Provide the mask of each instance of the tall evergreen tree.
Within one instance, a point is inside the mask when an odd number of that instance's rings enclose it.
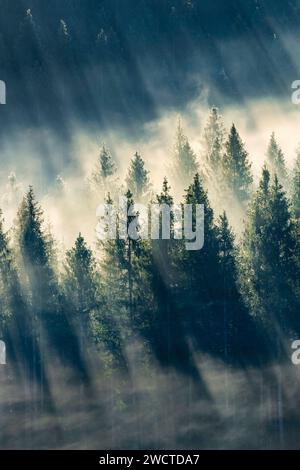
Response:
[[[199,172],[201,179],[206,189],[209,189],[211,202],[215,205],[221,205],[223,209],[224,195],[222,190],[223,180],[222,169],[221,164],[224,151],[225,137],[225,130],[222,117],[219,112],[218,108],[214,107],[211,110],[204,129],[202,137],[201,164],[201,169]]]
[[[52,394],[47,374],[43,345],[40,344],[42,339],[37,330],[36,318],[31,304],[26,296],[26,288],[22,285],[16,265],[15,260],[15,253],[10,247],[8,237],[4,230],[2,215],[1,213],[0,226],[0,277],[2,286],[3,304],[5,315],[2,324],[2,331],[7,347],[9,360],[12,364],[12,368],[17,372],[17,376],[24,385],[25,398],[32,400],[29,404],[25,402],[25,410],[34,413],[37,401],[43,406],[46,404],[50,412],[54,412],[54,406]],[[40,384],[40,396],[36,396],[36,390],[34,384]]]
[[[222,283],[223,324],[222,331],[224,342],[224,357],[226,361],[242,361],[253,356],[252,349],[257,342],[257,338],[255,334],[254,324],[244,303],[238,287],[237,254],[235,244],[235,236],[230,226],[225,211],[219,218],[217,222],[217,229],[218,249]]]
[[[116,183],[116,176],[117,168],[111,154],[104,144],[101,149],[97,164],[95,169],[91,176],[90,180],[92,187],[96,192],[100,192],[105,193],[109,191],[112,193],[113,187]]]
[[[223,149],[225,141],[225,131],[221,116],[217,107],[213,107],[208,118],[206,126],[204,130],[203,141],[203,145],[204,159],[207,165],[212,172],[218,171],[221,163],[223,153]]]
[[[194,152],[191,147],[187,137],[185,135],[180,121],[179,119],[177,128],[175,141],[174,152],[171,170],[176,186],[183,188],[187,186],[192,180],[195,174],[198,170],[198,163]]]
[[[134,156],[131,160],[127,175],[126,182],[127,186],[131,192],[136,202],[145,201],[149,196],[150,186],[149,171],[145,167],[145,163],[141,156],[136,152]]]
[[[233,315],[234,308],[233,304],[236,299],[237,294],[235,274],[234,243],[234,235],[230,228],[226,214],[225,212],[219,217],[217,229],[217,235],[219,246],[219,257],[221,268],[221,273],[223,277],[223,305],[224,323],[223,327],[224,337],[224,352],[225,358],[228,358],[232,339],[236,332],[233,330],[236,325],[234,323],[234,313]]]
[[[162,239],[162,214],[160,214],[159,224],[160,232],[160,238],[157,240],[151,240],[151,250],[149,266],[150,282],[151,289],[153,296],[154,311],[153,312],[153,321],[150,327],[152,345],[157,356],[163,365],[169,366],[183,359],[179,357],[179,353],[182,349],[180,345],[178,330],[180,330],[180,323],[177,321],[178,317],[178,309],[174,297],[176,281],[175,255],[177,243],[172,239],[174,230],[173,198],[170,191],[171,189],[165,176],[163,183],[162,190],[156,197],[156,203],[160,206],[166,205],[170,211],[170,239]]]
[[[298,148],[297,153],[297,155],[294,167],[292,172],[291,191],[292,206],[295,214],[299,219],[300,215],[300,148]]]
[[[40,349],[40,363],[36,364],[42,375],[44,361],[46,357],[47,349],[52,347],[60,354],[67,358],[71,352],[72,332],[69,327],[68,320],[62,310],[62,298],[57,276],[53,266],[55,261],[53,240],[43,226],[43,212],[35,197],[32,186],[30,187],[19,209],[16,230],[16,239],[21,267],[21,278],[27,293],[33,318],[34,333]],[[41,381],[43,385],[45,377],[42,376]]]
[[[57,284],[54,272],[51,265],[51,259],[53,259],[53,241],[45,233],[43,229],[43,212],[35,197],[32,186],[24,198],[18,213],[17,228],[17,239],[24,266],[26,277],[32,291],[33,300],[37,305],[42,304],[46,301],[54,307],[53,297],[57,292]],[[50,295],[45,298],[44,295],[46,292]]]
[[[0,273],[2,289],[1,292],[2,301],[1,332],[8,346],[8,350],[14,360],[25,366],[23,372],[29,371],[30,380],[38,378],[33,375],[32,364],[32,355],[34,351],[34,346],[32,334],[33,326],[32,319],[21,287],[19,276],[14,259],[14,254],[9,245],[9,240],[4,228],[4,219],[0,213]]]
[[[274,176],[276,174],[281,184],[285,187],[287,186],[287,172],[284,155],[281,149],[276,140],[274,132],[271,135],[269,143],[267,150],[267,160],[271,174]]]
[[[111,154],[109,152],[103,144],[99,159],[100,167],[100,176],[103,178],[107,178],[115,174],[116,170],[116,165],[112,158]]]
[[[194,336],[195,340],[200,348],[208,349],[214,353],[220,353],[221,343],[220,334],[221,330],[222,318],[221,302],[223,281],[221,275],[219,259],[217,231],[214,221],[214,215],[208,199],[207,193],[204,189],[198,173],[196,175],[193,182],[189,187],[186,193],[185,202],[194,206],[198,204],[204,204],[204,245],[202,249],[197,251],[183,250],[182,269],[186,279],[182,297],[184,300],[184,310],[189,313],[188,319],[190,327],[190,334]]]
[[[92,252],[87,246],[83,237],[80,233],[76,240],[74,247],[67,251],[65,268],[66,270],[65,287],[68,300],[72,305],[72,309],[75,315],[74,319],[76,324],[77,330],[80,336],[82,347],[86,346],[87,340],[90,335],[90,317],[92,312],[98,308],[99,300],[98,284],[97,280],[95,262],[93,258]]]
[[[124,334],[128,333],[128,322],[134,315],[134,292],[135,288],[133,263],[138,249],[138,240],[134,240],[127,235],[129,226],[137,217],[137,215],[128,215],[128,211],[129,207],[134,207],[134,202],[132,197],[132,193],[128,190],[126,194],[126,214],[119,207],[115,207],[115,214],[114,218],[116,225],[116,235],[114,239],[109,238],[99,242],[102,253],[102,266],[105,276],[105,288],[106,294],[112,315],[123,328]],[[109,195],[106,203],[113,204]],[[124,228],[126,233],[123,235]]]
[[[106,313],[107,306],[105,300],[95,259],[91,249],[87,245],[80,233],[75,242],[74,247],[67,251],[66,255],[64,285],[67,303],[72,316],[72,322],[75,328],[76,333],[80,341],[80,347],[82,356],[87,358],[89,350],[92,350],[92,339],[104,357],[107,353],[109,356],[106,362],[110,365],[113,358],[116,362],[121,359],[120,342],[117,326],[113,322]]]
[[[296,246],[294,235],[294,229],[287,199],[281,185],[275,175],[273,184],[270,184],[270,172],[265,168],[256,194],[250,208],[241,251],[242,256],[240,265],[242,278],[241,288],[245,298],[251,309],[265,324],[270,331],[275,331],[277,335],[280,328],[286,332],[299,327],[297,316],[298,301],[297,297],[298,269],[294,255]]]
[[[229,190],[229,192],[237,198],[239,202],[244,203],[248,200],[251,190],[251,186],[253,179],[251,172],[251,165],[249,161],[248,154],[234,124],[233,123],[225,147],[226,150],[222,162],[222,169],[224,181],[223,181],[225,188]]]

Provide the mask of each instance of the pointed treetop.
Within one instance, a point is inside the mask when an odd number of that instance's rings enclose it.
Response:
[[[176,184],[184,187],[191,182],[193,177],[198,170],[198,164],[196,156],[189,142],[187,137],[184,133],[180,120],[179,119],[176,132],[174,149],[172,166],[171,167],[171,171],[175,180]]]
[[[270,178],[270,173],[266,165],[264,165],[262,171],[261,179],[260,180],[259,184],[259,188],[263,193],[267,194],[269,190]]]
[[[100,167],[100,171],[102,178],[106,178],[113,175],[116,171],[116,166],[112,158],[111,154],[104,144],[103,143],[100,153],[99,159]]]
[[[225,153],[221,162],[223,181],[225,184],[225,188],[229,193],[237,198],[239,202],[243,203],[247,202],[251,192],[251,187],[253,180],[251,169],[251,164],[249,160],[249,156],[244,144],[234,124],[232,124],[228,138],[225,145]]]
[[[286,168],[284,155],[282,150],[278,144],[275,137],[274,131],[271,135],[269,143],[267,150],[267,159],[269,166],[270,164],[270,169],[273,174],[276,173],[281,182],[285,183],[287,176],[287,172]]]
[[[219,169],[219,165],[222,157],[222,151],[225,139],[225,129],[223,124],[222,117],[219,113],[218,107],[213,106],[208,117],[206,125],[204,129],[203,139],[204,149],[204,155],[206,162],[209,166],[209,169],[213,171],[214,176]]]
[[[193,180],[192,184],[190,185],[186,191],[186,202],[189,203],[204,204],[208,205],[208,199],[206,190],[204,190],[203,185],[202,185],[199,173],[196,173]]]
[[[218,238],[220,246],[220,254],[222,258],[230,253],[231,253],[234,248],[234,239],[235,241],[234,233],[229,223],[226,212],[225,211],[219,216],[218,221]]]
[[[160,194],[156,196],[159,203],[162,204],[162,203],[172,205],[173,203],[173,198],[170,194],[171,187],[169,185],[167,177],[164,177],[162,188],[162,190]]]
[[[137,151],[134,156],[131,160],[126,180],[127,185],[135,199],[140,200],[144,198],[148,197],[150,189],[149,171],[146,169],[144,160]]]

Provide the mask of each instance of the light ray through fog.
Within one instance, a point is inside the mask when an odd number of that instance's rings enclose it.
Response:
[[[288,167],[288,196],[291,201],[290,174],[299,144],[300,107],[291,103],[291,83],[300,78],[300,64],[298,56],[300,1],[252,0],[201,1],[193,0],[88,0],[83,1],[0,0],[0,70],[7,85],[7,104],[0,108],[0,206],[6,219],[0,229],[0,330],[9,351],[6,369],[0,369],[0,405],[1,415],[0,448],[199,448],[299,448],[299,369],[291,363],[291,342],[299,333],[299,221],[295,207],[289,206],[271,174],[271,185],[256,193],[271,134],[275,133]],[[189,197],[208,197],[214,211],[214,219],[209,211],[203,250],[190,257],[179,243],[169,253],[162,244],[121,242],[99,243],[96,237],[96,209],[104,200],[108,188],[114,198],[127,191],[128,166],[137,151],[141,156],[149,173],[154,196],[160,193],[166,175],[176,204],[187,194],[171,174],[178,117],[199,165],[199,184]],[[226,129],[226,140],[233,122],[250,156],[254,179],[251,207],[231,193],[224,163],[226,146],[221,149],[222,180],[216,167],[213,184],[203,170],[206,160],[203,133],[211,107],[218,106]],[[104,142],[117,166],[115,179],[95,190],[90,180]],[[224,219],[217,219],[225,208],[233,234]],[[236,176],[236,167],[231,167],[230,176]]]
[[[70,243],[81,229],[93,244],[94,236],[96,207],[103,201],[96,199],[91,199],[89,204],[82,206],[82,195],[86,189],[89,177],[95,166],[99,155],[101,142],[105,142],[111,150],[119,170],[120,180],[124,180],[130,160],[136,151],[142,155],[150,172],[150,178],[156,192],[160,190],[164,176],[168,173],[168,168],[172,157],[178,112],[162,113],[159,119],[145,125],[140,138],[136,139],[125,132],[116,131],[83,133],[77,128],[73,128],[72,144],[67,149],[52,135],[46,132],[43,147],[23,137],[11,142],[9,138],[2,144],[2,153],[5,162],[22,152],[24,156],[24,170],[13,165],[7,165],[7,173],[3,168],[1,182],[4,187],[11,171],[15,172],[19,183],[24,190],[31,182],[36,188],[57,235],[63,231],[66,244]],[[226,128],[228,131],[233,121],[237,127],[249,153],[256,179],[259,177],[261,168],[266,159],[266,152],[271,133],[274,131],[285,156],[289,169],[293,166],[299,141],[298,130],[300,126],[300,114],[298,106],[288,103],[268,99],[248,102],[246,113],[245,107],[229,106],[220,109],[223,115]],[[208,113],[208,108],[201,98],[189,104],[181,114],[184,128],[193,149],[196,153],[201,168],[203,156],[202,143],[202,133]],[[66,186],[66,191],[58,194],[54,179],[45,186],[45,159],[50,159],[54,170],[54,174],[63,176]],[[68,167],[63,167],[60,155],[64,158],[66,151],[73,163]],[[183,195],[171,182],[171,192],[180,200]],[[12,221],[17,206],[15,203],[7,215],[8,220]],[[57,165],[53,159],[52,155],[57,155]],[[5,192],[2,192],[3,201],[7,199]],[[4,211],[10,207],[3,207]]]

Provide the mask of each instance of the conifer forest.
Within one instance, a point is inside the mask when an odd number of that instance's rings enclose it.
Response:
[[[0,0],[0,79],[5,83],[6,101],[0,105],[0,338],[6,360],[0,366],[0,449],[299,449],[300,425],[300,107],[291,101],[291,83],[300,78],[298,53],[300,1],[232,0],[210,2],[197,0]],[[191,225],[195,226],[195,206],[204,205],[203,247],[189,251],[184,237],[176,237],[175,207],[193,206]],[[141,206],[149,212],[152,204],[170,207],[170,238],[142,236]],[[116,227],[115,236],[98,237],[99,205],[111,206]],[[121,236],[120,197],[132,211],[126,212],[125,227],[135,223],[137,237]]]

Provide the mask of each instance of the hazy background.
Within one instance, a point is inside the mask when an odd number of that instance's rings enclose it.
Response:
[[[263,162],[269,137],[274,130],[290,166],[293,161],[298,143],[299,108],[291,103],[291,83],[300,77],[298,48],[299,36],[300,2],[296,0],[285,1],[255,0],[209,2],[192,0],[97,0],[50,0],[0,0],[0,78],[7,83],[7,104],[0,107],[0,183],[3,207],[9,224],[27,184],[33,184],[57,233],[64,231],[67,244],[81,228],[89,240],[93,239],[95,203],[81,211],[80,207],[81,193],[96,162],[101,143],[106,142],[117,162],[122,180],[130,158],[138,150],[147,163],[155,189],[159,189],[171,155],[177,120],[180,114],[188,138],[201,163],[201,134],[210,106],[215,105],[221,109],[227,129],[234,121],[249,151],[256,173]],[[65,182],[66,194],[53,200],[58,174]]]

